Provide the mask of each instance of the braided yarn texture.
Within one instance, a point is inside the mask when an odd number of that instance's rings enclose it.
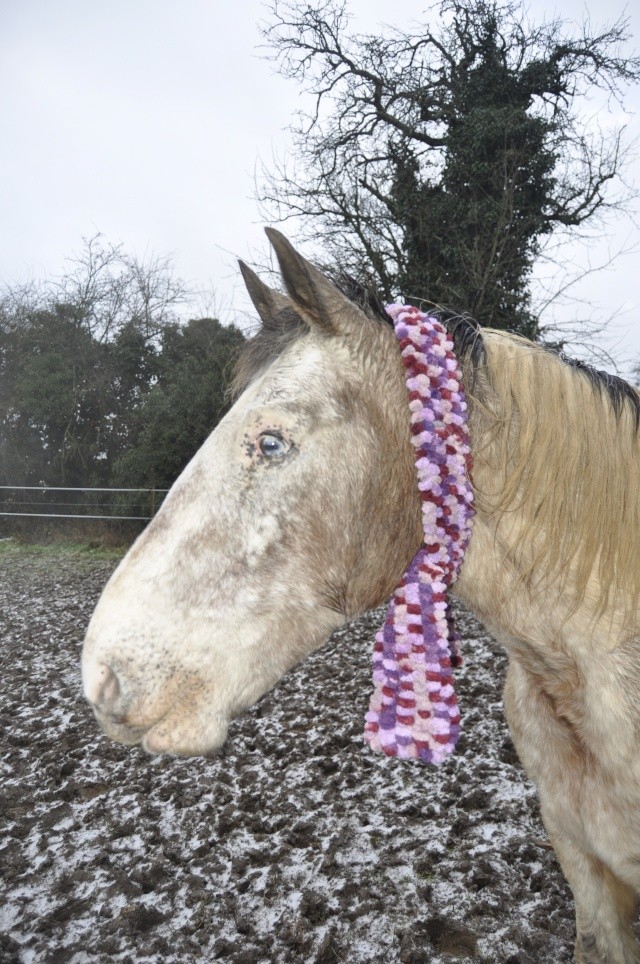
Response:
[[[451,669],[461,664],[460,639],[447,606],[447,589],[458,576],[471,533],[473,494],[470,482],[471,456],[467,424],[467,409],[462,380],[451,337],[439,321],[411,306],[391,305],[386,309],[394,324],[403,359],[411,416],[411,430],[422,509],[424,544],[410,564],[392,598],[383,627],[376,636],[373,657],[374,690],[365,719],[365,739],[373,749],[402,758],[416,758],[426,763],[440,763],[454,750],[460,731],[460,718]]]

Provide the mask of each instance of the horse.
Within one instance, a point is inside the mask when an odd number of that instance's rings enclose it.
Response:
[[[246,344],[235,371],[233,405],[172,487],[160,511],[126,554],[103,592],[88,627],[82,658],[84,691],[105,734],[154,754],[208,755],[223,746],[230,718],[247,708],[341,624],[387,599],[424,541],[406,387],[397,339],[370,296],[353,297],[300,255],[280,232],[267,228],[287,294],[271,289],[241,262],[245,284],[262,322],[259,332]],[[464,560],[451,592],[476,613],[509,653],[504,710],[519,757],[538,790],[543,821],[575,900],[578,962],[640,962],[633,929],[640,878],[640,552],[640,396],[626,383],[510,333],[480,327],[464,316],[445,317],[466,386],[476,515]]]

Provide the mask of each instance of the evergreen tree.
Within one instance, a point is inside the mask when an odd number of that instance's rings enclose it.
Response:
[[[222,326],[216,319],[200,318],[181,325],[173,308],[186,292],[182,283],[173,279],[167,259],[154,259],[145,265],[123,255],[119,249],[92,238],[73,262],[73,270],[53,285],[34,285],[25,291],[7,291],[0,301],[0,484],[74,487],[103,486],[168,488],[225,412],[232,365],[245,338],[237,328]],[[80,497],[59,495],[62,502]],[[128,510],[136,501],[126,496]],[[4,495],[14,503],[18,495]]]
[[[0,385],[0,477],[4,484],[15,484],[75,486],[99,483],[105,479],[105,470],[100,463],[100,433],[110,402],[106,350],[80,322],[72,306],[59,305],[50,310],[39,310],[17,324],[0,323]]]
[[[244,340],[242,333],[233,326],[225,327],[212,318],[193,319],[185,326],[170,325],[162,332],[157,361],[157,380],[141,399],[135,414],[135,421],[129,446],[113,463],[114,484],[148,487],[168,488],[215,427],[228,408],[228,389],[233,365]]]

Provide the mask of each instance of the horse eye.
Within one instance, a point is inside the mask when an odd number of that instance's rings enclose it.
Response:
[[[266,433],[259,438],[259,448],[263,455],[269,458],[280,457],[287,453],[289,447],[282,438],[274,434],[270,434]]]

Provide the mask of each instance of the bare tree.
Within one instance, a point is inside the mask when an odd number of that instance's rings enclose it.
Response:
[[[538,319],[531,312],[529,286],[531,270],[543,242],[557,230],[573,232],[622,202],[619,185],[627,151],[621,128],[604,134],[584,128],[583,99],[594,90],[619,103],[626,85],[640,80],[640,59],[623,54],[629,31],[625,20],[594,34],[588,22],[575,29],[559,19],[532,25],[519,1],[445,0],[430,12],[437,27],[421,22],[410,32],[387,27],[381,35],[353,34],[345,1],[329,0],[314,5],[288,0],[273,0],[263,30],[268,52],[282,74],[303,87],[313,104],[293,128],[294,158],[263,172],[258,194],[265,212],[281,221],[297,217],[310,238],[320,238],[329,258],[362,277],[364,263],[386,297],[397,293],[466,309],[498,326],[511,327],[535,338],[539,333]]]
[[[80,252],[68,259],[69,268],[61,277],[48,285],[47,302],[72,306],[78,318],[98,341],[108,340],[126,325],[132,325],[147,339],[155,338],[166,324],[176,320],[178,309],[187,303],[192,293],[187,284],[176,276],[170,255],[151,255],[143,259],[124,252],[122,246],[108,243],[100,233],[90,238],[84,238]]]

